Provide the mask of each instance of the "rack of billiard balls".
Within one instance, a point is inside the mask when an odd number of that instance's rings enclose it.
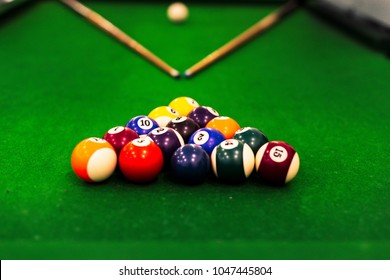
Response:
[[[200,106],[194,99],[187,97],[178,97],[166,106],[161,106],[154,109],[147,115],[136,116],[130,119],[125,126],[117,126],[110,129],[101,137],[92,137],[85,139],[76,145],[71,156],[71,165],[73,170],[78,177],[87,182],[100,182],[109,178],[119,165],[120,172],[130,181],[136,183],[149,183],[155,180],[161,172],[171,172],[175,180],[184,184],[199,184],[205,181],[211,170],[219,181],[230,184],[241,183],[255,171],[263,182],[274,185],[283,185],[291,181],[298,173],[300,162],[298,154],[292,146],[282,141],[269,141],[262,131],[253,127],[241,127],[234,119],[226,116],[220,116],[218,112],[209,106]]]

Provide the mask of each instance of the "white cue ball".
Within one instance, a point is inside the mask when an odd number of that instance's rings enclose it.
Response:
[[[189,11],[186,5],[180,2],[175,2],[170,5],[167,10],[167,15],[170,21],[175,23],[179,23],[183,22],[188,18],[189,12]]]

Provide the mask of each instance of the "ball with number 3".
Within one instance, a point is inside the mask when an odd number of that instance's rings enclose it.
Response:
[[[164,161],[162,152],[160,148],[153,141],[146,137],[142,138],[138,138],[128,143],[121,151],[119,157],[119,165],[120,169],[125,177],[129,180],[136,183],[146,183],[152,181],[157,178],[163,167]]]

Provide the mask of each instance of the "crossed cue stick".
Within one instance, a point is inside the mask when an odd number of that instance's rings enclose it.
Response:
[[[286,3],[266,16],[237,36],[216,50],[211,53],[183,72],[185,77],[191,77],[209,66],[258,35],[264,32],[282,20],[287,15],[299,7],[300,5],[299,1],[295,0],[291,0]],[[75,0],[60,0],[60,1],[110,35],[144,58],[169,75],[174,78],[180,78],[180,72],[171,66],[135,40],[102,16],[79,2]]]

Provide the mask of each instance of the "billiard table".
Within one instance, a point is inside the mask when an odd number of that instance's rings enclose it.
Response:
[[[174,79],[137,54],[100,30],[58,1],[35,1],[3,13],[0,18],[0,69],[1,130],[0,259],[390,259],[390,180],[389,171],[390,59],[355,36],[305,7],[299,8],[273,27],[191,78]],[[242,126],[253,126],[263,131],[270,140],[282,140],[292,145],[299,153],[301,164],[297,177],[286,186],[276,187],[265,184],[254,174],[238,185],[222,183],[211,174],[202,185],[190,186],[175,181],[168,171],[163,171],[155,181],[142,185],[129,182],[118,172],[104,182],[93,184],[83,182],[72,171],[69,158],[76,144],[87,137],[101,137],[109,128],[126,124],[133,116],[144,115],[180,96],[191,96],[200,104],[214,108],[222,115],[232,117]],[[184,24],[173,24],[166,19],[167,1],[84,1],[85,5],[102,15],[165,61],[182,72],[281,5],[280,1],[225,2],[189,1],[190,17]]]

